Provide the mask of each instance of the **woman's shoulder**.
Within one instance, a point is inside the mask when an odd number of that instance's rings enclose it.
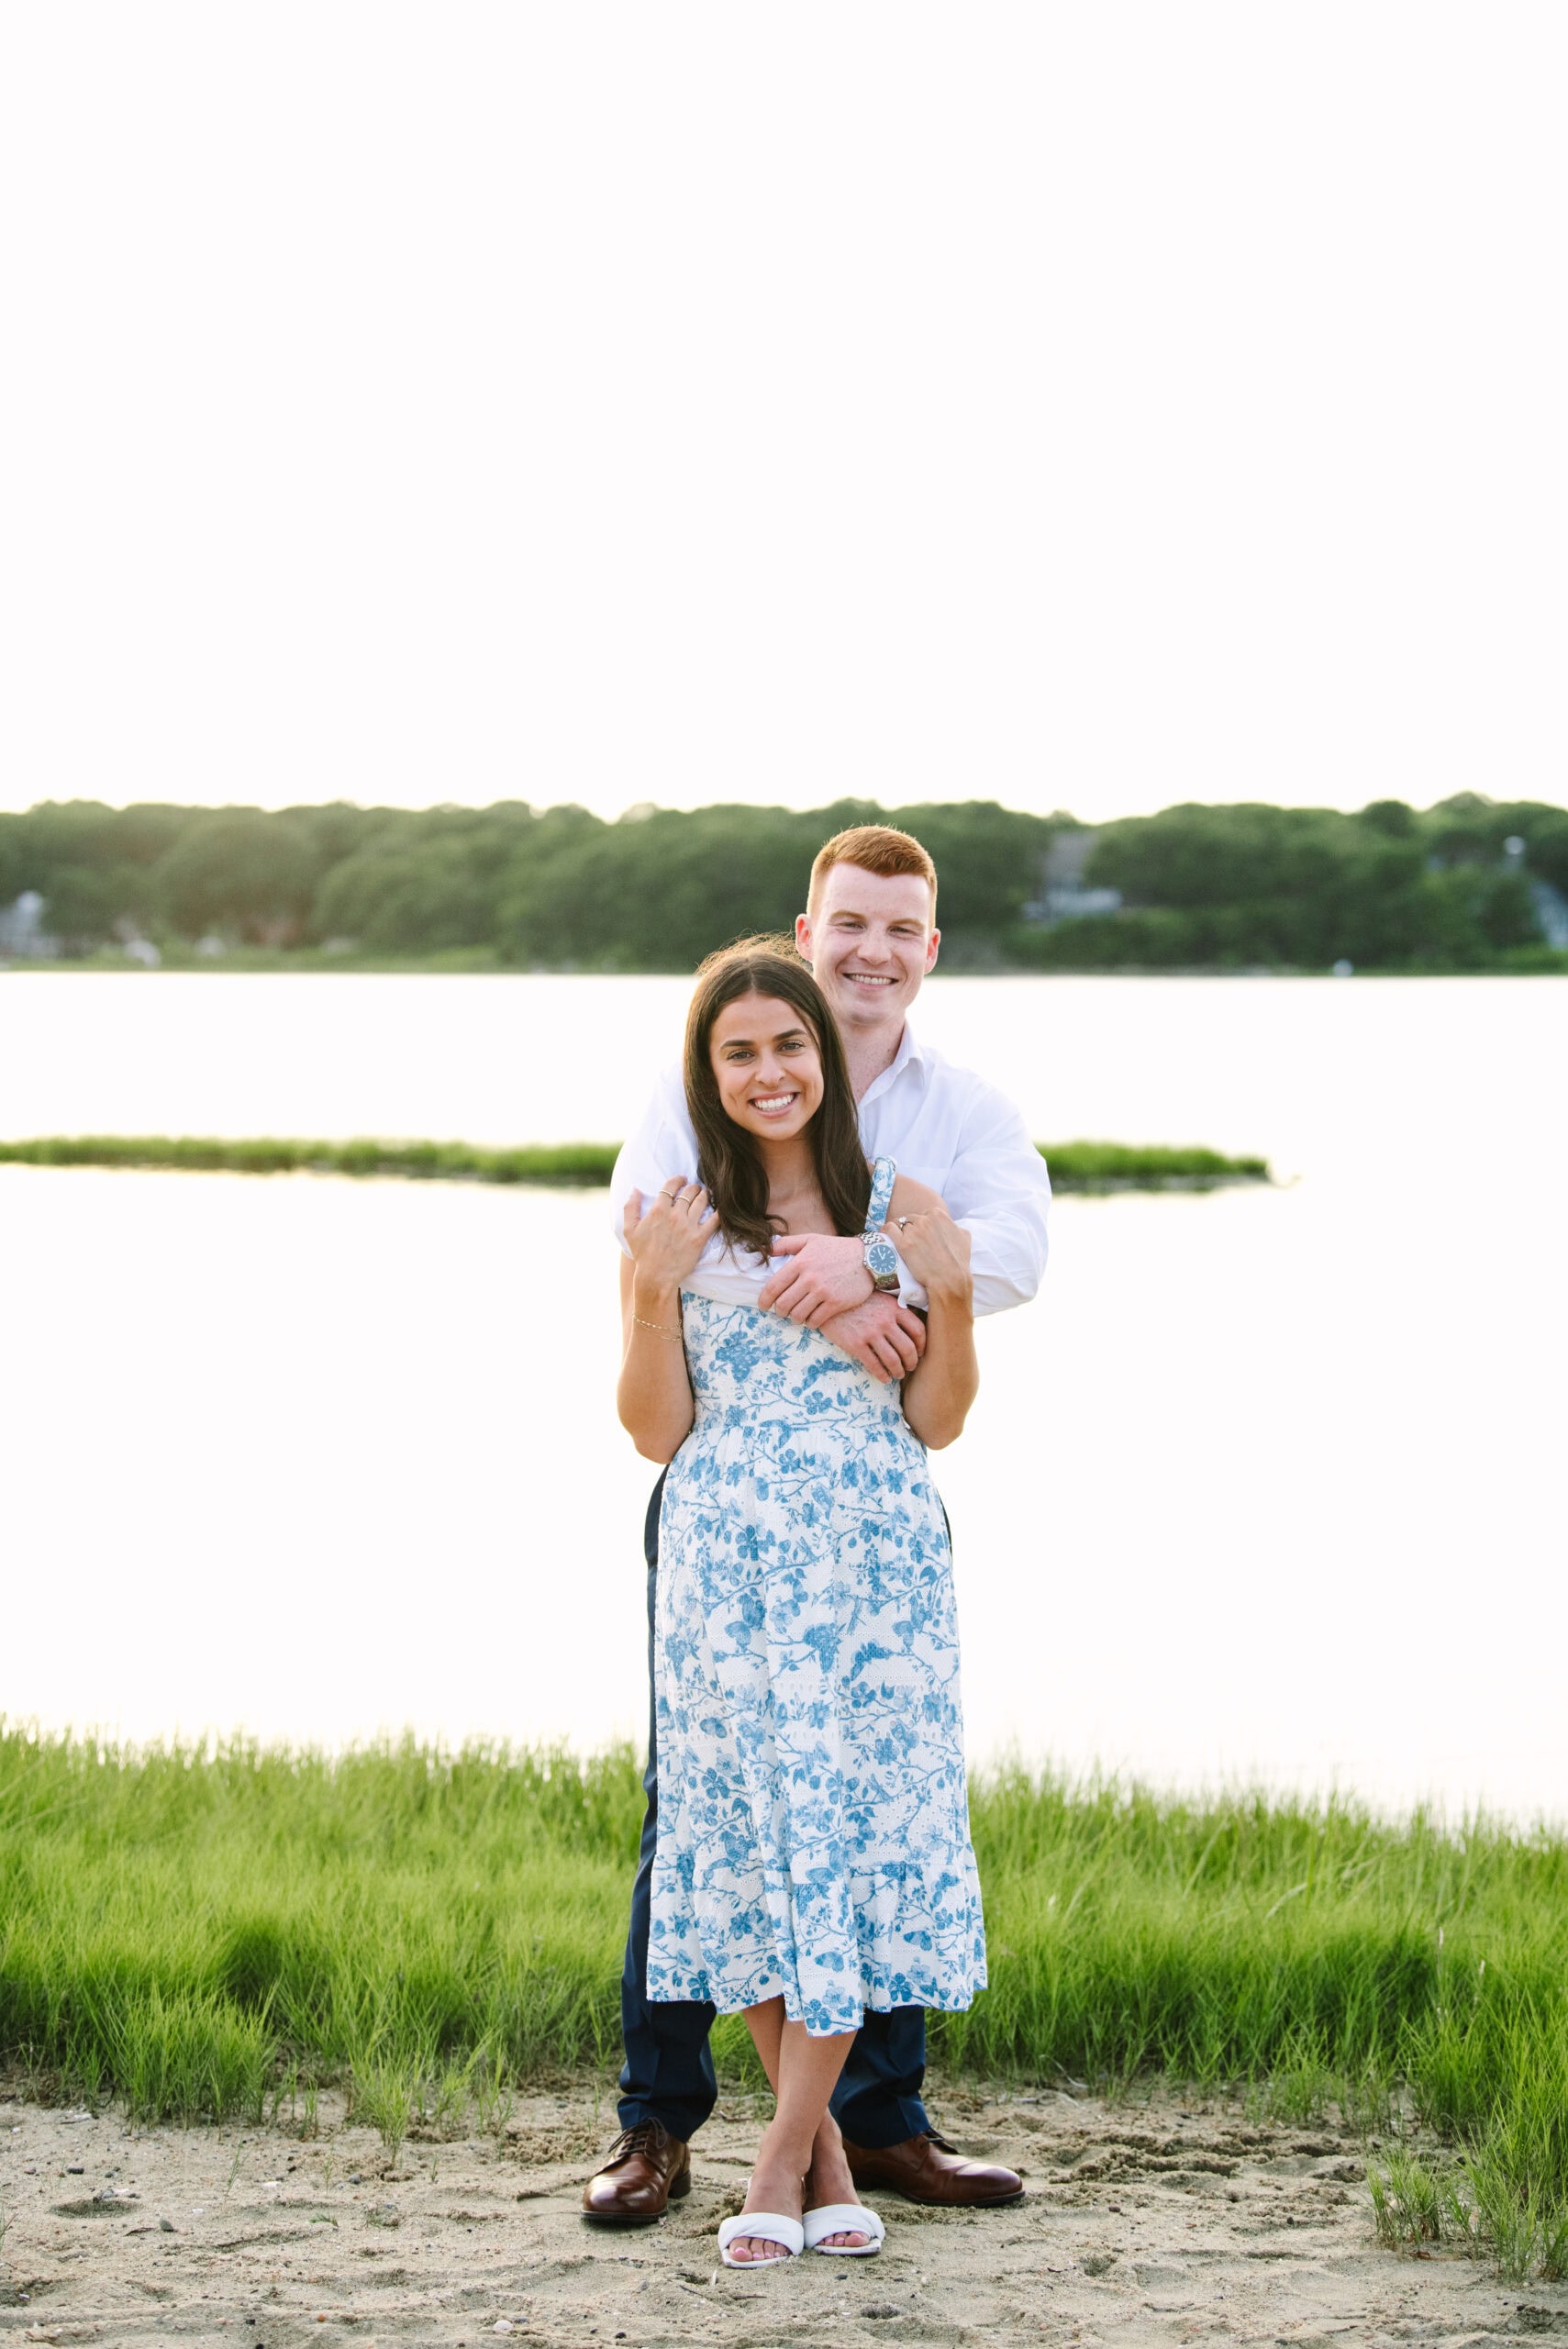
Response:
[[[931,1212],[945,1206],[938,1191],[910,1176],[899,1173],[895,1177],[891,1197],[890,1213],[916,1214]]]

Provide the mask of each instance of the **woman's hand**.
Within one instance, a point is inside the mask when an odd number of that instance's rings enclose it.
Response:
[[[673,1177],[644,1206],[642,1193],[634,1190],[626,1204],[622,1225],[639,1284],[659,1294],[677,1289],[683,1280],[695,1269],[717,1224],[717,1211],[709,1205],[706,1187]]]
[[[940,1203],[929,1211],[899,1216],[884,1227],[906,1264],[931,1298],[971,1308],[973,1290],[970,1270],[971,1234],[954,1221]]]

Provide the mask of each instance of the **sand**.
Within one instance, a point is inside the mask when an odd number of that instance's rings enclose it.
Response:
[[[615,2126],[612,2100],[592,2083],[522,2099],[496,2136],[410,2140],[393,2165],[373,2132],[342,2124],[341,2106],[323,2099],[313,2138],[283,2129],[133,2129],[120,2118],[0,2101],[0,2341],[207,2343],[273,2349],[326,2342],[466,2349],[504,2337],[541,2344],[810,2343],[820,2349],[874,2343],[1289,2343],[1296,2349],[1385,2343],[1477,2343],[1568,2332],[1568,2288],[1504,2286],[1483,2263],[1459,2255],[1399,2256],[1376,2246],[1359,2147],[1330,2130],[1261,2124],[1233,2104],[938,2090],[936,2115],[964,2149],[1002,2158],[1027,2173],[1024,2201],[989,2213],[937,2213],[874,2195],[889,2231],[881,2258],[851,2262],[806,2255],[784,2271],[749,2276],[719,2268],[715,2229],[740,2202],[757,2121],[746,2099],[727,2102],[695,2143],[694,2192],[655,2228],[590,2228],[580,2216],[580,2185]]]

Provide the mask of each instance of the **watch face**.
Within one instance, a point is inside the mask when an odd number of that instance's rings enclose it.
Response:
[[[864,1251],[865,1262],[873,1277],[896,1276],[898,1270],[898,1263],[895,1250],[885,1235],[879,1234],[867,1241]]]

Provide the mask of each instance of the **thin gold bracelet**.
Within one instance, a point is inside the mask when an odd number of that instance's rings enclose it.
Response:
[[[635,1324],[680,1343],[683,1340],[683,1330],[678,1325],[674,1330],[668,1326],[652,1322],[634,1313],[633,1318]]]

